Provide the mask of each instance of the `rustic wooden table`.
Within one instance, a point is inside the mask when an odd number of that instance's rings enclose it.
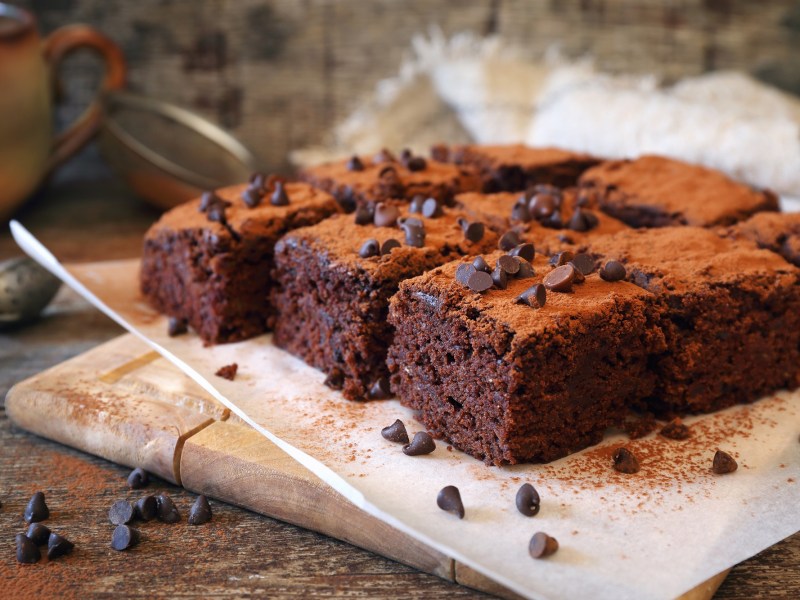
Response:
[[[117,325],[63,289],[42,320],[23,328],[0,331],[0,569],[0,593],[4,597],[79,597],[121,595],[127,597],[218,596],[239,597],[257,593],[273,598],[349,596],[372,597],[478,598],[483,595],[338,541],[234,507],[212,501],[215,519],[206,526],[144,524],[142,530],[148,542],[125,554],[109,549],[112,528],[106,514],[114,500],[125,497],[127,469],[32,435],[11,426],[2,409],[2,399],[12,384],[120,334]],[[137,256],[143,231],[158,216],[116,183],[108,181],[57,187],[41,194],[18,218],[66,261],[92,261]],[[800,533],[735,567],[714,598],[800,597]],[[25,531],[21,514],[33,491],[44,490],[52,513],[47,525],[77,543],[75,552],[50,564],[18,565],[14,554],[14,534]],[[194,496],[164,482],[155,482],[150,489],[169,491],[185,516]],[[4,226],[0,239],[0,260],[20,254]]]

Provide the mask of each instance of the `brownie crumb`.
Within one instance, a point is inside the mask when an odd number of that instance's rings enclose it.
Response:
[[[233,363],[222,367],[215,373],[215,375],[230,381],[234,380],[238,370],[238,363]]]
[[[714,456],[712,466],[712,471],[716,474],[726,474],[734,472],[738,469],[738,463],[731,455],[721,450],[717,450]]]
[[[652,414],[647,414],[639,418],[630,419],[625,421],[624,426],[625,431],[630,439],[638,439],[646,436],[655,430],[657,426],[656,420]]]
[[[660,435],[669,439],[678,440],[684,440],[690,437],[691,434],[689,428],[684,424],[682,422],[680,418],[674,418],[661,429]]]

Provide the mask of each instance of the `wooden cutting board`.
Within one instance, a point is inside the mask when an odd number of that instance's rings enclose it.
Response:
[[[506,598],[518,597],[486,577],[393,528],[356,507],[217,402],[184,373],[131,334],[126,334],[20,383],[9,391],[5,404],[7,414],[15,424],[31,432],[132,468],[137,466],[190,490],[340,539],[443,578]],[[727,570],[682,596],[680,600],[709,600],[727,574]]]

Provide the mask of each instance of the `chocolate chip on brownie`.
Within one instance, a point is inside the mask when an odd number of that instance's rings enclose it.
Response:
[[[389,441],[398,443],[407,444],[409,443],[409,438],[404,424],[399,418],[395,422],[381,430],[381,434],[383,438]]]
[[[531,243],[522,243],[513,248],[509,252],[509,256],[517,256],[523,258],[529,262],[533,262],[535,255],[535,246]]]
[[[459,519],[463,519],[465,515],[465,509],[458,488],[452,485],[448,485],[440,490],[437,496],[437,506],[443,510],[455,514]]]
[[[464,286],[468,285],[468,281],[470,276],[477,271],[474,264],[469,264],[465,263],[459,265],[456,271],[455,275],[455,279]]]
[[[570,251],[563,251],[555,254],[550,258],[549,264],[556,267],[562,266],[572,261],[576,256]]]
[[[394,205],[380,202],[375,206],[374,217],[374,225],[378,227],[391,227],[395,225],[399,214],[399,209]]]
[[[572,286],[576,279],[576,269],[570,264],[566,264],[556,268],[545,276],[543,280],[545,287],[550,290],[555,292],[566,293],[572,291]]]
[[[531,216],[525,196],[521,196],[518,201],[512,208],[511,217],[512,220],[526,223],[531,220]]]
[[[271,197],[270,201],[272,205],[277,206],[287,206],[291,203],[289,197],[284,188],[284,184],[280,181],[275,182],[275,189]]]
[[[516,257],[520,263],[519,271],[515,275],[516,279],[524,279],[533,277],[535,275],[535,271],[533,267],[529,262],[524,259],[520,257]]]
[[[630,474],[636,473],[640,470],[640,466],[638,460],[632,452],[625,448],[622,447],[615,450],[612,456],[614,469],[621,473]]]
[[[499,266],[496,266],[494,270],[492,271],[491,276],[495,287],[502,290],[506,289],[508,284],[508,273]]]
[[[435,450],[435,443],[429,433],[422,431],[416,433],[410,444],[403,445],[403,453],[409,456],[415,456],[429,454]]]
[[[494,283],[491,274],[483,271],[477,271],[471,275],[467,281],[467,285],[472,291],[480,293],[490,289]]]
[[[425,230],[421,223],[417,224],[409,221],[411,220],[409,219],[402,224],[402,228],[405,233],[405,242],[408,246],[420,248],[425,245]]]
[[[409,212],[418,214],[422,213],[424,204],[427,199],[423,196],[418,194],[413,197],[410,202],[409,207]]]
[[[356,155],[353,155],[348,161],[346,166],[348,171],[364,171],[364,165],[360,158]]]
[[[479,242],[483,237],[485,233],[485,225],[481,222],[467,222],[466,220],[462,220],[462,229],[466,240],[475,243]]]
[[[514,275],[519,272],[520,266],[520,262],[514,256],[508,255],[503,255],[498,258],[495,265],[509,275]]]
[[[265,192],[260,183],[250,185],[242,192],[241,196],[244,203],[250,208],[254,208],[260,205],[264,197]]]
[[[529,483],[524,483],[519,489],[516,495],[515,501],[518,511],[525,516],[535,516],[540,511],[540,497],[536,489]]]
[[[363,206],[359,206],[355,209],[354,216],[354,220],[357,225],[365,225],[372,224],[374,220],[374,207],[371,205],[365,205]]]
[[[625,279],[627,274],[625,266],[617,260],[608,260],[601,268],[599,272],[601,278],[606,281],[611,282],[621,281]]]
[[[410,171],[415,172],[424,170],[427,166],[427,161],[423,157],[415,156],[410,158],[406,161],[405,165]]]
[[[503,234],[498,243],[499,248],[504,251],[510,251],[521,243],[521,241],[517,232],[513,230],[510,230]]]
[[[738,462],[729,454],[721,450],[717,450],[714,456],[712,466],[712,471],[716,474],[727,474],[736,471],[738,468]]]
[[[400,242],[397,239],[391,238],[384,242],[381,246],[381,256],[391,253],[392,250],[396,248],[400,248],[401,246]]]
[[[33,495],[26,506],[24,513],[24,520],[29,523],[42,521],[47,519],[50,514],[49,509],[46,503],[44,493],[40,491],[36,491]]]
[[[384,377],[379,377],[370,388],[369,393],[370,399],[386,399],[391,397],[391,392],[388,378]]]
[[[380,255],[380,249],[379,244],[377,240],[372,238],[364,242],[359,251],[359,256],[362,258],[367,258]]]
[[[520,294],[515,300],[516,303],[521,304],[526,304],[534,308],[542,308],[546,302],[546,289],[544,285],[540,284],[535,284]]]
[[[576,254],[570,262],[582,275],[587,276],[593,272],[595,268],[595,261],[591,256],[585,253]]]
[[[529,212],[532,217],[538,220],[550,217],[556,211],[557,205],[555,196],[549,193],[543,193],[545,192],[533,195],[528,205]]]
[[[433,218],[441,216],[443,213],[441,203],[436,198],[432,198],[432,197],[425,200],[422,207],[422,214],[427,218]]]
[[[557,551],[559,546],[556,539],[542,532],[537,532],[531,539],[529,545],[529,552],[530,556],[537,559],[540,558],[544,558],[553,554]]]
[[[479,256],[474,259],[472,264],[474,268],[478,271],[486,272],[487,273],[491,273],[491,268],[484,258],[481,256]]]

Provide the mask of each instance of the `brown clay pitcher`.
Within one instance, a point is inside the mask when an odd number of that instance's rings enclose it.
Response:
[[[33,14],[18,7],[0,2],[0,221],[5,221],[56,167],[78,151],[97,133],[102,116],[99,98],[102,92],[119,89],[125,85],[126,66],[122,52],[114,42],[98,32],[84,25],[70,25],[60,28],[43,40],[39,36]],[[55,136],[53,113],[55,75],[63,58],[78,49],[91,49],[103,57],[107,69],[97,97],[77,121],[59,135]]]

